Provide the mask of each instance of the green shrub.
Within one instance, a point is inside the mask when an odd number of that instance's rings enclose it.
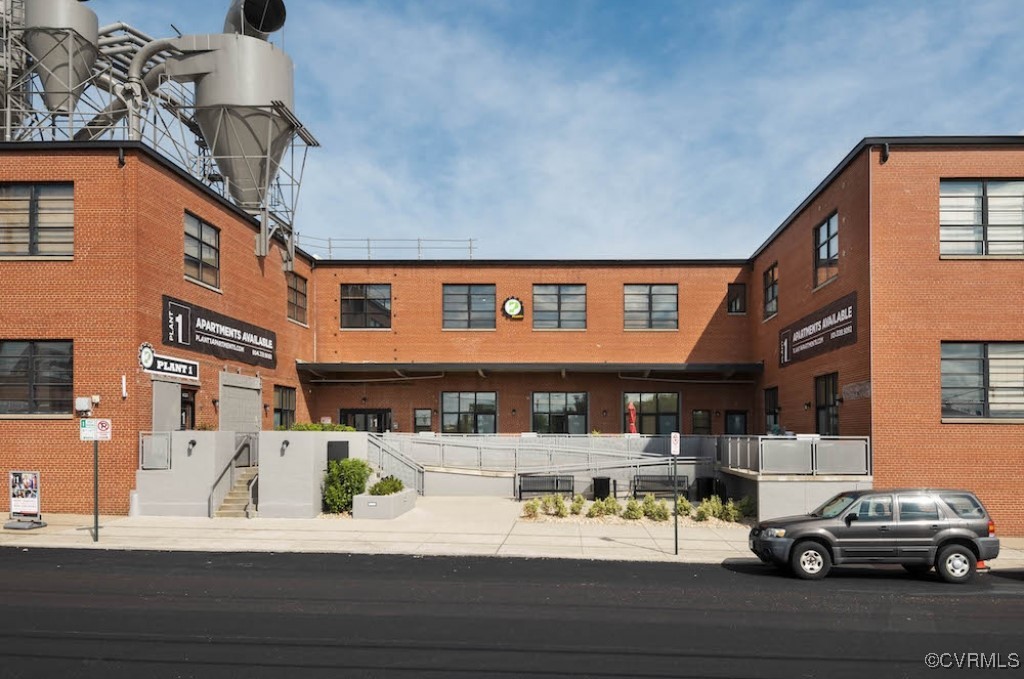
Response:
[[[614,516],[618,516],[623,512],[623,508],[614,496],[610,496],[601,501],[604,505],[604,511],[605,515]]]
[[[541,510],[544,514],[552,514],[554,509],[554,495],[546,495],[541,498],[540,502]]]
[[[585,497],[581,494],[577,494],[573,499],[571,506],[570,511],[573,515],[580,515],[585,504]]]
[[[757,502],[753,497],[748,495],[743,497],[736,505],[743,517],[753,517],[757,515]]]
[[[722,520],[730,522],[738,522],[742,517],[742,513],[735,503],[730,498],[723,508],[721,515],[719,516]]]
[[[714,494],[711,497],[703,499],[697,511],[704,510],[707,516],[717,518],[722,518],[724,511],[724,506],[720,498]]]
[[[366,492],[366,483],[372,471],[369,465],[364,460],[350,458],[339,461],[335,460],[329,462],[323,485],[323,504],[324,510],[330,513],[338,513],[351,511],[354,496]]]
[[[642,518],[645,514],[644,510],[641,505],[636,499],[631,497],[627,502],[624,510],[622,514],[623,518],[631,520],[637,520]]]
[[[590,506],[586,514],[587,518],[597,518],[605,515],[605,509],[604,502],[600,500],[595,500]]]
[[[357,431],[353,427],[341,424],[327,423],[297,422],[292,424],[289,430],[294,431],[305,431],[348,432]]]
[[[645,517],[652,518],[652,514],[656,511],[656,500],[654,494],[649,493],[644,496],[642,503],[642,512]]]
[[[535,499],[531,499],[524,504],[523,509],[523,516],[527,518],[536,518],[538,515],[540,507],[540,503]]]
[[[667,521],[670,516],[670,511],[669,506],[666,500],[662,499],[655,505],[653,511],[649,514],[645,514],[651,519],[655,521]]]
[[[693,517],[695,521],[701,522],[705,521],[712,516],[710,508],[705,506],[702,502],[695,512]]]
[[[369,494],[375,496],[382,496],[394,494],[400,492],[404,489],[404,485],[401,480],[393,476],[386,476],[375,483],[369,490]]]
[[[693,508],[688,499],[684,497],[680,497],[677,502],[676,509],[677,514],[684,517],[690,516]]]
[[[561,518],[567,517],[569,513],[568,507],[564,499],[561,495],[556,495],[553,502],[554,508],[554,515]]]

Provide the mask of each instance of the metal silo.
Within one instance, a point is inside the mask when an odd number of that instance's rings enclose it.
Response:
[[[98,55],[98,20],[96,14],[77,0],[29,0],[24,8],[24,41],[29,52],[36,63],[35,68],[43,91],[42,96],[47,110],[54,115],[70,115],[74,110],[80,95],[90,77]]]

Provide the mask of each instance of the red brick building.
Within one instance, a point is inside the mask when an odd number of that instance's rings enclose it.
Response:
[[[640,433],[762,433],[772,430],[872,436],[875,486],[934,485],[972,488],[985,500],[1003,531],[1024,533],[1019,479],[1024,470],[1024,138],[866,138],[747,260],[620,261],[325,261],[298,252],[293,273],[284,271],[279,243],[265,259],[254,256],[255,221],[140,143],[4,144],[0,165],[0,466],[43,472],[45,512],[85,512],[91,508],[91,446],[80,441],[73,397],[100,397],[92,416],[112,419],[115,436],[101,445],[101,511],[125,513],[139,460],[138,432],[176,428],[268,429],[284,421],[325,420],[394,431],[622,433],[634,423]]]

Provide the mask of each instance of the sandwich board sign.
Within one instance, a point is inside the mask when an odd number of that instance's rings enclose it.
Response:
[[[36,471],[9,471],[10,510],[10,521],[4,525],[4,529],[29,529],[43,527],[47,524],[41,520],[40,501],[40,473]]]

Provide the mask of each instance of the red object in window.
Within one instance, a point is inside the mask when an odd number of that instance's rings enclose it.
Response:
[[[638,433],[636,425],[636,406],[630,401],[627,405],[628,427],[628,433],[634,434]]]

